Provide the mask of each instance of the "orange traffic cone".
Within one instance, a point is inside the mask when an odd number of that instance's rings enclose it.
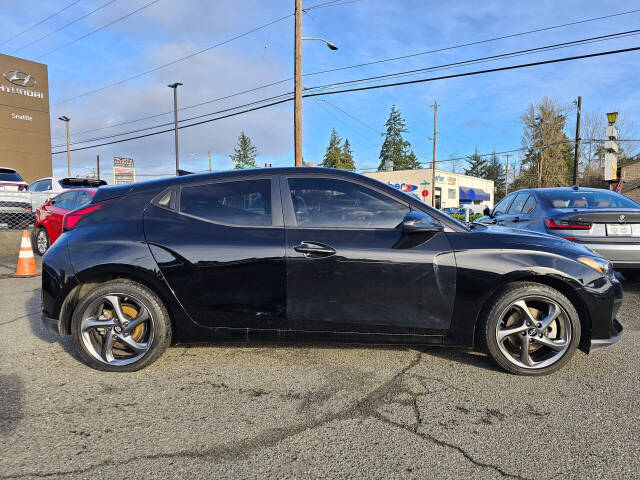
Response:
[[[37,271],[34,257],[31,245],[29,234],[27,230],[23,230],[18,261],[16,272],[16,276],[28,276],[37,275]]]

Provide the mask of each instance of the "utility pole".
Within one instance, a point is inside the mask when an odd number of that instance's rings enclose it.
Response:
[[[183,85],[182,83],[176,82],[167,86],[173,89],[174,107],[174,126],[175,148],[176,170],[176,176],[178,175],[179,165],[179,157],[178,134],[178,128],[177,105],[177,87]]]
[[[435,201],[436,189],[435,185],[436,177],[436,151],[437,129],[437,110],[438,106],[437,101],[434,101],[433,107],[434,109],[434,120],[433,143],[433,149],[432,172],[432,193],[431,204],[435,209]]]
[[[71,177],[70,160],[70,139],[69,126],[70,118],[66,116],[61,116],[60,115],[59,120],[64,121],[66,125],[66,137],[67,155],[68,173],[68,177]]]
[[[97,179],[100,180],[100,157],[101,156],[97,155]]]
[[[510,154],[506,154],[506,158],[505,183],[505,198],[508,194],[509,176],[509,157],[511,156]]]
[[[212,172],[212,164],[211,155],[211,151],[208,152],[209,168],[209,172]]]
[[[574,162],[573,181],[573,185],[577,185],[578,183],[577,179],[578,171],[579,147],[580,139],[580,129],[581,107],[581,96],[578,96],[577,103],[577,109],[576,128],[575,141]]]
[[[302,0],[295,0],[295,35],[294,58],[294,136],[295,167],[302,167],[302,160],[303,156],[302,151],[302,13]]]

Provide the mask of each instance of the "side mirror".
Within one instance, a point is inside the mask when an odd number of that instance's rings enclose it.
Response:
[[[421,232],[439,232],[443,231],[443,227],[427,214],[417,211],[410,211],[404,218],[401,224],[403,231],[408,233]]]
[[[485,207],[483,210],[483,215],[486,216],[490,216],[491,214],[491,209],[490,211],[489,207]]]
[[[51,205],[54,205],[56,202],[55,198],[54,200],[53,198],[50,202]]]

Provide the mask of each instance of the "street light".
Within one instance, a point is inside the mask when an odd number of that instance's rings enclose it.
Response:
[[[178,135],[178,130],[177,107],[177,87],[183,85],[182,83],[177,82],[167,85],[168,87],[173,89],[174,103],[174,126],[175,146],[176,168],[176,175],[178,175],[179,165],[179,158]]]
[[[302,40],[318,40],[322,41],[332,50],[337,50],[338,48],[335,44],[322,38],[310,37],[302,37],[302,0],[295,0],[295,37],[294,60],[294,124],[295,166],[302,166],[302,161],[303,157],[302,150]]]
[[[66,131],[67,153],[68,175],[68,177],[71,177],[70,162],[70,145],[69,124],[70,118],[66,116],[59,116],[58,119],[65,122],[66,126]]]
[[[610,112],[606,114],[607,116],[608,122],[610,126],[614,125],[617,119],[618,113],[619,112]]]

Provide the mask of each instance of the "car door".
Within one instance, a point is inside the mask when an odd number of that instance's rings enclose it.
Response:
[[[492,223],[500,225],[505,225],[505,216],[508,210],[516,195],[512,193],[504,198],[499,202],[495,206],[491,213],[491,221],[487,223]]]
[[[377,188],[341,178],[316,176],[291,175],[283,179],[282,198],[285,216],[287,263],[287,315],[290,330],[433,335],[441,334],[449,328],[455,295],[455,259],[445,232],[405,234],[399,226],[410,210],[409,204]]]
[[[147,207],[144,216],[144,227],[146,239],[164,277],[192,319],[203,326],[214,327],[275,329],[284,328],[286,311],[284,233],[278,183],[265,176],[236,179],[220,178],[200,183],[186,183],[164,193]]]
[[[74,209],[76,191],[72,191],[70,192],[62,193],[54,198],[49,206],[45,207],[49,213],[46,224],[46,228],[49,234],[51,242],[54,242],[57,237],[62,233],[62,225],[65,214]]]
[[[519,225],[522,215],[522,210],[530,195],[528,192],[522,192],[516,194],[513,200],[504,214],[499,216],[497,220],[499,225],[514,228],[526,228]]]

